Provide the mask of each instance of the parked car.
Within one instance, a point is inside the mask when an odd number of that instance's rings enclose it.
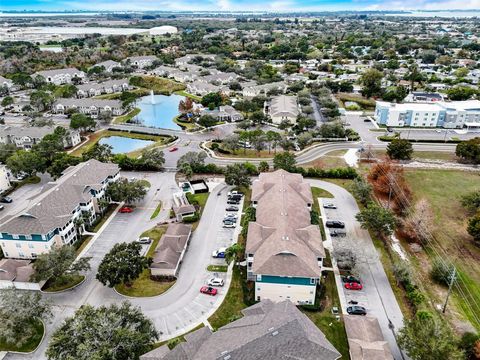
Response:
[[[368,118],[366,118],[362,121],[366,122],[370,122],[370,119]]]
[[[350,306],[348,307],[347,308],[347,313],[353,315],[366,315],[367,313],[366,309],[364,307],[360,306]]]
[[[207,285],[211,286],[215,286],[222,287],[224,286],[224,280],[220,278],[215,278],[215,277],[208,280]]]
[[[178,150],[178,147],[173,147],[169,149],[169,152],[174,152]]]
[[[208,295],[215,296],[217,293],[217,289],[214,288],[210,286],[203,286],[202,288],[201,286],[200,292]]]
[[[344,284],[345,289],[352,290],[362,290],[363,287],[362,284],[355,282],[348,282]]]
[[[151,243],[151,239],[148,237],[142,237],[137,240],[137,241],[142,244],[149,244]]]
[[[231,221],[232,220],[228,220],[223,222],[223,227],[226,228],[235,228],[236,225],[235,222]]]
[[[217,258],[225,258],[225,256],[226,248],[224,247],[220,248],[219,249],[212,252],[212,257]]]
[[[323,204],[323,207],[327,209],[335,209],[337,208],[335,204],[331,203],[327,203]]]
[[[122,213],[131,213],[133,212],[133,208],[126,206],[122,206],[124,207],[120,208],[119,212]]]
[[[236,195],[240,196],[241,198],[244,194],[245,193],[238,191],[235,190],[233,191],[228,192],[228,196],[230,197]]]
[[[229,199],[228,201],[227,199],[227,204],[230,205],[239,205],[240,201],[239,200]]]
[[[334,230],[330,231],[330,236],[333,237],[342,237],[346,236],[346,232],[337,230]]]
[[[237,206],[231,205],[233,206],[230,206],[226,207],[226,211],[238,211],[239,209],[239,207]]]
[[[230,200],[241,201],[242,197],[241,195],[229,195],[228,198]]]
[[[345,283],[357,283],[361,284],[361,281],[357,277],[350,275],[346,276],[342,276],[342,281]]]
[[[7,196],[4,197],[3,196],[0,200],[0,202],[5,203],[12,203],[13,201],[14,200]]]
[[[0,211],[4,210],[4,206],[2,205],[0,205]]]
[[[345,228],[345,224],[343,222],[335,220],[331,221],[326,221],[325,225],[329,228]]]
[[[235,221],[235,223],[238,218],[238,216],[236,214],[228,213],[226,215],[225,213],[224,219],[223,221],[225,222],[227,220]]]

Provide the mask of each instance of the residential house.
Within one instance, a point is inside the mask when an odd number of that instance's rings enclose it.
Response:
[[[175,66],[181,68],[191,63],[195,58],[201,59],[201,61],[209,61],[211,62],[215,60],[216,56],[217,55],[209,54],[188,54],[184,56],[176,59],[175,60]]]
[[[350,359],[353,360],[393,360],[394,358],[387,342],[384,338],[378,320],[374,317],[370,316],[344,315],[343,317],[348,340]]]
[[[229,73],[220,72],[216,74],[212,74],[205,76],[201,77],[197,80],[217,85],[223,85],[228,84],[233,81],[237,80],[239,77],[237,74],[229,72]]]
[[[266,109],[265,113],[269,115],[272,120],[273,124],[279,124],[284,121],[288,121],[293,124],[295,124],[298,116],[300,113],[297,102],[297,96],[278,95],[280,96],[273,97],[268,105],[266,105]]]
[[[284,82],[273,82],[275,83],[270,83],[261,85],[249,86],[250,87],[245,86],[242,91],[242,95],[247,98],[251,98],[260,95],[265,95],[271,90],[278,90],[283,92],[285,91],[287,86]]]
[[[119,179],[119,168],[117,164],[99,162],[95,158],[66,169],[60,178],[45,185],[42,192],[36,197],[30,201],[28,206],[17,214],[8,216],[0,220],[0,245],[6,258],[27,259],[34,259],[39,255],[47,252],[54,246],[60,246],[72,244],[80,237],[83,224],[92,224],[97,218],[101,212],[101,205],[99,201],[105,199],[105,193],[109,184]]]
[[[56,85],[68,84],[72,83],[72,78],[77,78],[81,83],[85,78],[85,73],[75,68],[67,68],[63,69],[48,70],[41,71],[34,73],[32,77],[36,77],[39,76],[44,78],[47,83],[52,83]]]
[[[0,125],[0,143],[7,144],[13,144],[19,148],[26,150],[30,150],[33,146],[41,141],[43,137],[54,132],[55,128],[47,126],[42,127],[22,126],[4,126]],[[66,148],[73,147],[81,142],[81,140],[79,132],[75,130],[69,129],[64,139],[64,147]]]
[[[220,121],[225,122],[236,122],[244,120],[244,116],[230,105],[225,105],[213,110],[204,109],[202,112],[202,115],[206,114],[210,115],[214,117],[220,122]]]
[[[9,171],[7,169],[5,165],[0,165],[0,193],[3,193],[11,187],[9,175]]]
[[[118,62],[111,60],[106,60],[108,61],[101,62],[94,65],[93,67],[103,67],[105,68],[105,72],[112,73],[114,68],[121,68],[121,64]]]
[[[153,55],[148,55],[150,56],[135,56],[129,57],[125,59],[125,62],[137,67],[137,68],[142,69],[153,65],[154,61],[156,61],[157,57]]]
[[[120,100],[115,100],[98,99],[90,98],[77,99],[71,98],[60,98],[53,104],[52,109],[53,112],[63,114],[69,109],[73,109],[78,112],[89,115],[93,117],[97,117],[100,112],[111,112],[115,116],[122,115],[125,111]]]
[[[151,275],[156,276],[177,276],[179,269],[181,263],[188,246],[192,228],[190,225],[179,223],[170,223],[166,231],[162,236],[153,254],[153,261],[150,267]]]
[[[191,83],[187,84],[187,92],[195,95],[202,96],[203,96],[209,93],[219,92],[221,89],[219,86],[213,85],[209,83],[198,81],[194,81]]]
[[[269,299],[276,302],[288,299],[295,304],[314,304],[317,285],[321,274],[323,261],[325,255],[319,225],[312,225],[310,214],[313,202],[312,192],[309,184],[305,182],[300,174],[293,174],[283,170],[279,170],[269,173],[261,173],[258,179],[253,182],[251,201],[256,210],[256,222],[249,222],[246,245],[247,267],[247,278],[255,282],[255,299],[259,301],[265,299]]]
[[[308,360],[336,360],[342,356],[313,322],[294,305],[289,300],[276,303],[265,299],[259,303],[242,310],[243,317],[220,328],[214,332],[206,326],[185,335],[185,342],[181,342],[171,350],[166,344],[146,354],[140,356],[140,360],[233,360],[237,359],[248,360],[280,360],[285,359]]]
[[[0,262],[0,289],[15,288],[23,290],[40,290],[43,285],[44,285],[45,281],[42,281],[38,283],[34,283],[29,280],[34,271],[31,261],[27,260],[1,259]]]
[[[86,97],[99,96],[97,95],[107,94],[126,91],[132,88],[129,84],[128,79],[119,79],[117,80],[109,80],[101,83],[93,82],[77,86],[77,97],[81,98]]]
[[[173,193],[173,205],[172,207],[176,217],[177,221],[183,221],[184,218],[190,217],[195,215],[196,210],[194,206],[190,204],[184,192]]]

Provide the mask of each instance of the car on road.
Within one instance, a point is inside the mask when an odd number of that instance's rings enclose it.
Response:
[[[140,237],[140,238],[136,240],[141,244],[149,244],[153,241],[148,237]]]
[[[335,220],[329,220],[331,221],[326,221],[325,225],[329,228],[345,228],[345,224],[341,221]]]
[[[361,281],[357,277],[350,275],[346,276],[342,276],[342,282],[347,283],[357,283],[361,284]]]
[[[173,147],[169,149],[169,152],[174,152],[178,150],[178,147]]]
[[[337,230],[334,230],[330,231],[330,236],[333,237],[342,237],[346,236],[346,232]]]
[[[210,286],[202,286],[200,290],[201,293],[209,295],[214,296],[217,294],[217,289],[214,288]]]
[[[364,307],[360,306],[350,306],[348,307],[347,308],[347,313],[351,315],[366,315],[367,313],[366,309]]]
[[[239,205],[240,203],[240,201],[239,200],[229,199],[228,201],[227,199],[227,204],[230,205]]]
[[[220,278],[212,277],[214,278],[210,278],[207,282],[207,285],[212,286],[223,287],[224,285],[224,280]]]
[[[12,203],[13,201],[14,200],[7,196],[3,197],[0,200],[1,203]]]
[[[226,209],[224,210],[229,211],[238,211],[239,209],[239,207],[234,205],[226,207]]]
[[[226,228],[235,228],[236,224],[236,223],[230,220],[228,220],[223,222],[223,227]]]
[[[352,290],[362,290],[363,288],[362,284],[361,283],[353,282],[348,282],[344,284],[345,289]]]
[[[335,209],[337,208],[335,204],[331,203],[327,203],[323,204],[323,207],[327,209]]]
[[[124,206],[121,208],[120,208],[119,212],[122,213],[131,213],[133,212],[133,208],[132,207]]]
[[[226,248],[224,247],[220,248],[219,249],[212,252],[212,257],[217,258],[225,258],[225,256]]]
[[[372,121],[368,118],[367,118],[362,121],[366,122],[370,122]]]

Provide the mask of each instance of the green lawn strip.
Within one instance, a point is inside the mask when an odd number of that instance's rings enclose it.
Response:
[[[27,339],[21,346],[18,342],[14,343],[8,343],[5,339],[0,336],[0,351],[9,351],[24,352],[26,353],[34,351],[39,345],[43,337],[44,331],[44,327],[43,323],[39,320],[34,319],[30,322],[23,331],[23,333],[28,333],[32,332],[33,335]]]
[[[73,287],[77,285],[85,279],[85,276],[81,275],[70,275],[66,276],[63,276],[63,280],[59,281],[60,280],[54,281],[47,281],[43,288],[42,287],[42,291],[47,292],[56,292],[66,290]]]
[[[211,325],[214,329],[217,329],[241,317],[242,317],[241,311],[249,305],[244,303],[243,285],[242,287],[243,277],[246,273],[240,271],[239,267],[234,266],[233,270],[232,279],[228,292],[223,302],[217,310],[208,320]]]
[[[202,98],[199,96],[194,95],[186,92],[187,91],[182,90],[180,91],[176,91],[175,94],[182,96],[188,97],[192,99],[193,100],[198,103],[200,102]]]
[[[82,239],[76,242],[74,245],[76,248],[76,256],[78,256],[88,244],[91,240],[94,237],[90,235],[88,236],[82,236]]]
[[[157,217],[161,210],[162,206],[162,202],[160,200],[157,206],[151,216],[150,219],[153,219]]]
[[[117,206],[117,204],[109,204],[104,214],[91,230],[91,232],[95,232],[94,233],[100,230],[100,229],[110,217],[114,212]]]
[[[258,152],[252,149],[240,149],[235,151],[227,150],[230,153],[223,153],[217,150],[212,150],[211,147],[213,143],[208,141],[205,145],[214,152],[217,157],[236,158],[250,158],[254,159],[261,158],[269,159],[274,157],[275,153],[273,150],[267,151],[269,150],[262,150]],[[279,153],[283,151],[277,151]]]
[[[207,267],[207,271],[214,272],[227,272],[228,268],[228,266],[226,265],[208,265]]]
[[[192,226],[192,231],[196,229],[198,227],[200,219],[208,199],[209,193],[208,192],[206,193],[193,194],[189,193],[186,194],[187,198],[191,204],[198,207],[199,208],[198,213],[198,220],[192,223],[190,223]]]
[[[113,121],[114,124],[122,124],[127,122],[133,118],[140,113],[141,110],[138,108],[136,108],[127,113],[127,114],[116,117]]]
[[[184,130],[191,131],[195,129],[199,129],[201,128],[199,125],[194,122],[189,122],[181,121],[179,116],[178,116],[173,119],[174,123],[175,123],[184,129]]]
[[[135,86],[139,86],[141,91],[144,89],[153,90],[155,94],[169,95],[178,91],[181,91],[185,89],[185,85],[181,83],[176,82],[172,80],[160,77],[154,76],[139,76],[140,79],[138,84],[135,84]]]
[[[124,284],[118,285],[114,288],[121,294],[133,297],[143,297],[156,296],[161,294],[168,290],[175,283],[174,281],[164,282],[155,281],[150,278],[150,269],[145,269],[137,279],[132,282],[131,286],[128,287]],[[152,243],[146,255],[148,257],[153,257],[155,249],[157,247],[161,237],[166,230],[166,226],[159,226],[146,231],[139,236],[142,237],[149,237],[152,239]]]
[[[204,324],[199,324],[199,325],[190,331],[184,334],[174,338],[160,342],[156,343],[153,345],[151,350],[153,350],[164,345],[168,345],[169,349],[171,350],[178,344],[186,341],[185,339],[185,335],[195,331],[204,327]]]

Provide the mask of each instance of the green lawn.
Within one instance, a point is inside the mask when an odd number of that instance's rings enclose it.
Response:
[[[199,220],[195,222],[191,223],[192,227],[192,230],[195,230],[198,226],[201,216],[205,207],[206,203],[208,199],[209,193],[203,193],[195,194],[187,193],[187,198],[192,205],[197,206],[198,206],[199,210],[198,211],[198,216]]]
[[[179,91],[176,91],[175,94],[182,96],[188,97],[195,101],[199,103],[201,100],[201,98],[202,97],[191,94],[190,94],[183,90]]]
[[[43,337],[44,332],[44,328],[43,323],[39,320],[32,320],[28,325],[24,332],[32,332],[33,336],[29,338],[21,345],[17,343],[14,344],[5,342],[5,340],[0,336],[0,351],[9,351],[26,352],[30,352],[36,349],[39,345]]]
[[[81,275],[73,275],[68,276],[64,276],[62,280],[54,282],[49,280],[44,286],[42,289],[45,292],[56,292],[66,290],[71,288],[77,285],[82,282],[85,278],[85,276]]]
[[[139,277],[132,282],[131,286],[127,286],[124,284],[118,285],[114,288],[121,294],[133,297],[143,297],[156,296],[161,294],[168,290],[176,281],[161,282],[150,279],[150,269],[145,269]],[[158,227],[155,227],[141,234],[141,237],[150,237],[153,241],[146,255],[148,257],[152,257],[161,237],[166,230],[166,226],[162,226]]]
[[[128,122],[130,120],[140,113],[141,110],[139,108],[135,108],[128,113],[127,114],[116,117],[113,121],[114,124],[120,124]]]
[[[216,272],[227,272],[228,268],[228,266],[226,265],[208,265],[207,270],[207,271]]]
[[[153,219],[157,217],[161,210],[162,206],[162,202],[160,201],[159,201],[157,206],[151,216],[150,219]]]

